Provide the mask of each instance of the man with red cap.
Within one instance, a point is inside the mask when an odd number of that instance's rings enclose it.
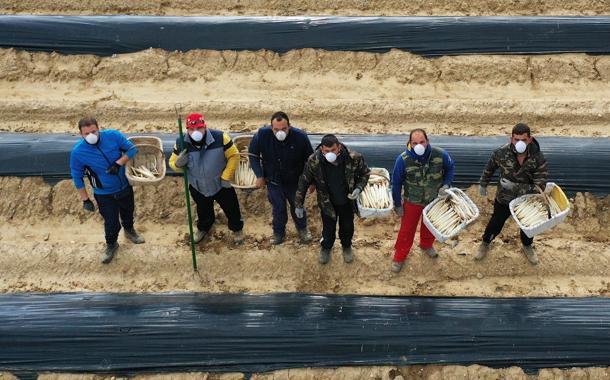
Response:
[[[197,224],[197,230],[194,236],[195,242],[199,242],[206,238],[215,221],[214,201],[217,202],[227,217],[229,230],[233,231],[234,244],[243,244],[243,221],[236,193],[230,182],[239,163],[239,152],[229,135],[218,130],[207,128],[203,115],[198,113],[188,114],[186,121],[187,132],[182,142],[178,137],[169,161],[170,167],[177,173],[187,169],[190,192],[197,206],[198,219]]]

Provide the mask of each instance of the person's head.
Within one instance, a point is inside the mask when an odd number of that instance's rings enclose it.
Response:
[[[515,149],[516,152],[520,154],[525,152],[528,144],[532,141],[531,132],[529,126],[523,123],[519,123],[514,126],[512,130],[511,137],[511,143]]]
[[[290,128],[290,124],[288,116],[285,112],[279,111],[273,114],[271,118],[271,128],[274,134],[279,141],[283,141],[287,136],[289,132]]]
[[[196,113],[192,113],[187,116],[186,120],[186,124],[187,132],[193,141],[198,142],[202,140],[204,136],[206,131],[207,125],[202,114]]]
[[[98,123],[96,119],[92,117],[86,117],[79,120],[78,125],[81,136],[90,144],[96,144],[99,139],[99,128]]]
[[[409,144],[411,148],[415,153],[419,155],[423,155],[429,143],[426,131],[420,128],[416,128],[418,129],[414,129],[410,132],[409,139]]]
[[[321,153],[322,153],[328,162],[334,162],[339,155],[341,151],[342,145],[336,136],[332,134],[328,134],[323,136],[321,141],[320,148]]]

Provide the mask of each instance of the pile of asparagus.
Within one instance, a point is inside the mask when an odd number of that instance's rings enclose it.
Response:
[[[256,176],[254,172],[251,168],[249,163],[248,152],[248,148],[246,145],[241,151],[239,164],[235,172],[234,177],[235,184],[239,186],[254,187],[256,182]]]
[[[461,192],[447,190],[449,196],[439,199],[427,212],[427,218],[440,233],[446,236],[450,236],[459,230],[464,222],[470,221],[476,216],[477,212],[462,194]]]
[[[154,179],[161,175],[160,174],[157,168],[157,154],[152,154],[138,153],[132,166],[130,166],[130,174],[134,177],[146,179]]]
[[[391,206],[391,202],[388,191],[389,185],[389,180],[383,176],[374,174],[371,174],[367,185],[359,196],[360,205],[365,208],[378,209],[386,209]]]
[[[562,211],[556,202],[552,197],[544,195],[539,195],[535,196],[528,196],[522,201],[516,204],[513,209],[515,214],[519,221],[524,227],[531,228],[542,224]]]

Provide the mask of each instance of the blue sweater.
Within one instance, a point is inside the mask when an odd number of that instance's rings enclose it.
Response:
[[[404,161],[401,154],[399,154],[395,162],[392,178],[392,194],[395,207],[401,207],[402,195],[402,189],[406,174],[405,162]],[[443,185],[450,185],[454,177],[454,170],[455,162],[444,149],[442,156],[443,160]],[[412,158],[421,163],[427,162],[430,158],[431,146],[427,145],[425,153],[421,156],[419,156],[409,147],[405,152]]]
[[[280,142],[274,135],[270,125],[259,129],[253,137],[249,146],[249,152],[257,157],[250,156],[250,163],[254,172],[257,177],[264,177],[269,183],[277,185],[296,185],[303,170],[308,158],[313,152],[310,140],[305,132],[295,127],[291,127],[285,140]]]
[[[125,175],[125,170],[124,166],[120,168],[119,175],[106,174],[106,170],[125,153],[130,159],[134,157],[138,150],[133,143],[126,139],[124,135],[115,130],[101,130],[98,143],[94,145],[89,144],[83,139],[74,145],[70,158],[71,175],[76,189],[81,189],[85,187],[83,176],[87,176],[94,190],[94,194],[103,195],[112,194],[120,191],[128,186],[128,181]]]

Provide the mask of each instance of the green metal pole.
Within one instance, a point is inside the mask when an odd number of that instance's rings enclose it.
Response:
[[[192,217],[191,210],[189,189],[187,169],[184,167],[183,173],[186,204],[188,220],[190,241],[192,256],[193,269],[196,273],[198,271],[197,264],[195,249],[195,244],[194,239]],[[184,137],[183,133],[182,126],[181,116],[179,112],[178,107],[176,107],[176,111],[178,123],[180,140],[180,153],[184,148]]]

